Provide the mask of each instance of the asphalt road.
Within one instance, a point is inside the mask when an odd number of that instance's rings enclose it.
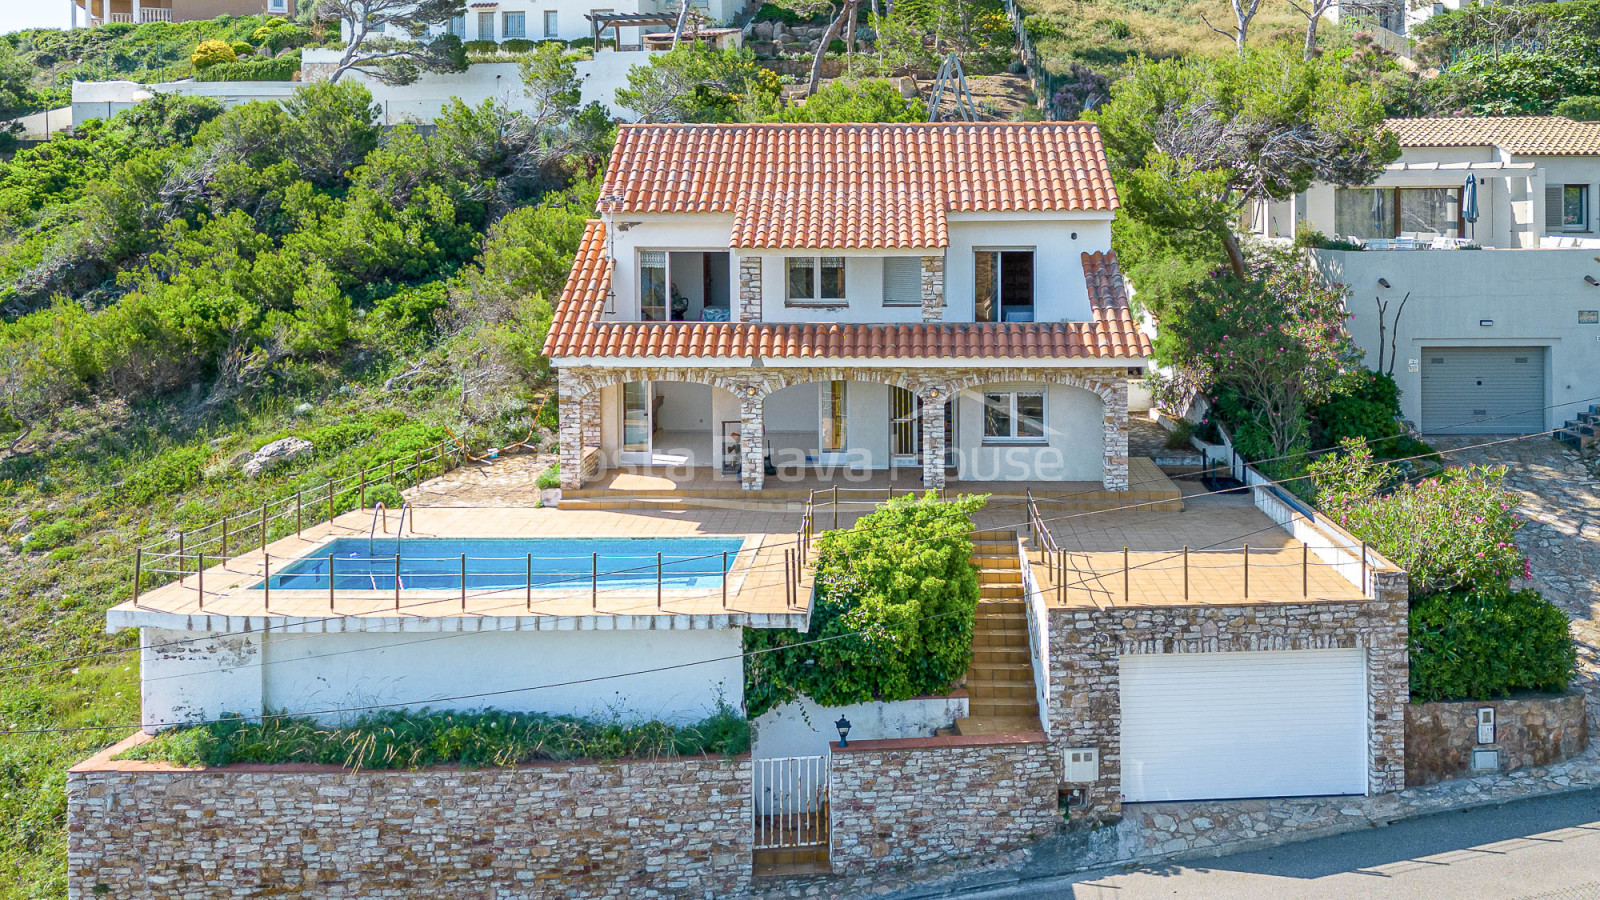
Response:
[[[1274,900],[1365,900],[1369,898],[1502,898],[1506,900],[1600,900],[1600,789],[1475,810],[1440,814],[1393,825],[1254,852],[1178,864],[1062,878],[963,896],[988,900],[1111,900],[1267,898]]]

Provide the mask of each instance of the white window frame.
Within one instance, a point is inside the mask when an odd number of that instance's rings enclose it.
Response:
[[[558,10],[544,10],[542,17],[545,39],[559,39],[559,19]]]
[[[848,264],[847,257],[830,255],[818,255],[814,256],[785,256],[783,281],[786,306],[801,307],[838,307],[848,305]],[[796,297],[791,293],[790,269],[800,261],[808,261],[813,271],[813,291],[816,296],[808,297]],[[836,261],[840,272],[841,295],[837,297],[821,297],[823,284],[822,271],[826,261]]]
[[[452,16],[445,26],[445,33],[456,36],[464,41],[466,33],[466,16],[464,14],[457,16]]]
[[[527,39],[526,22],[526,13],[519,11],[507,11],[502,13],[501,20],[501,25],[504,40]],[[518,27],[514,33],[511,25],[514,16],[518,24]]]
[[[1041,387],[1010,390],[982,390],[979,395],[981,408],[982,444],[1047,444],[1049,437],[1048,410],[1048,394],[1046,389]],[[1039,398],[1039,409],[1040,435],[1021,435],[1019,428],[1018,397],[1035,396]],[[988,411],[990,407],[1003,404],[1008,420],[1008,435],[992,435],[988,433],[989,420]],[[997,405],[994,398],[1004,398]]]
[[[478,33],[476,39],[483,41],[496,41],[496,33],[497,17],[495,12],[491,10],[479,10],[477,17],[477,27]],[[485,33],[483,26],[486,21],[489,25],[489,31]]]
[[[1563,232],[1573,232],[1586,233],[1592,231],[1592,217],[1591,204],[1592,192],[1590,184],[1580,183],[1563,183],[1562,188],[1561,206],[1562,228]],[[1580,222],[1573,224],[1566,224],[1565,219],[1565,194],[1567,190],[1575,188],[1580,192],[1582,215]]]
[[[266,9],[270,13],[287,13],[288,0],[268,0]]]

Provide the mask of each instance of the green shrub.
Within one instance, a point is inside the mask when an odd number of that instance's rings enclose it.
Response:
[[[1553,114],[1577,121],[1591,122],[1600,121],[1600,96],[1577,96],[1566,98],[1558,103],[1553,109]]]
[[[210,454],[209,448],[202,444],[197,446],[178,446],[158,455],[131,472],[121,487],[122,500],[134,504],[145,504],[157,498],[177,494],[199,483]]]
[[[398,487],[386,482],[367,486],[365,501],[366,508],[375,509],[380,502],[387,510],[397,510],[402,508],[406,501]]]
[[[753,717],[802,694],[827,707],[874,700],[899,700],[947,691],[967,670],[970,660],[974,611],[979,593],[977,570],[972,564],[971,513],[983,506],[987,497],[967,496],[944,502],[931,495],[898,498],[861,518],[850,528],[825,532],[817,542],[813,610],[809,632],[745,629],[745,696],[747,711]]]
[[[29,533],[26,549],[30,551],[40,551],[52,549],[75,540],[80,532],[76,520],[69,518],[62,518],[36,528]]]
[[[1410,624],[1410,669],[1412,698],[1417,701],[1494,699],[1517,691],[1564,692],[1576,673],[1576,653],[1566,614],[1532,590],[1485,590],[1462,593],[1441,593],[1412,600]]]
[[[1120,19],[1110,19],[1104,21],[1105,31],[1106,35],[1112,39],[1121,40],[1128,39],[1131,35],[1131,27],[1127,21]]]
[[[754,17],[754,21],[759,22],[772,21],[781,23],[785,25],[795,25],[810,22],[820,18],[821,14],[810,17],[803,16],[793,10],[775,3],[767,2],[762,5]]]
[[[198,71],[219,64],[236,62],[238,54],[229,43],[221,40],[208,40],[200,43],[196,48],[191,56],[191,63]]]
[[[466,52],[473,53],[495,53],[499,48],[499,44],[491,40],[474,40],[464,42],[463,48]]]
[[[1165,448],[1172,450],[1193,450],[1192,440],[1194,433],[1194,425],[1186,420],[1179,420],[1171,432],[1166,433]]]
[[[1352,438],[1341,444],[1341,452],[1324,457],[1309,466],[1319,507],[1330,517],[1409,573],[1412,597],[1444,591],[1503,591],[1513,577],[1528,577],[1527,562],[1515,545],[1515,533],[1522,521],[1513,513],[1517,498],[1502,486],[1505,469],[1473,466],[1447,469],[1417,484],[1405,483],[1386,493],[1385,488],[1396,480],[1391,466],[1375,462],[1366,443]]]
[[[554,489],[560,487],[560,465],[558,463],[552,465],[539,475],[536,481],[536,486],[541,489]]]
[[[363,717],[346,727],[324,727],[306,718],[270,717],[257,724],[234,719],[188,728],[172,729],[118,756],[123,759],[158,760],[185,766],[224,766],[236,763],[278,764],[297,763],[329,764],[354,769],[405,769],[451,764],[467,768],[510,766],[542,761],[652,759],[712,754],[736,755],[749,751],[749,722],[725,706],[695,725],[675,726],[657,721],[634,722],[590,720],[576,717],[489,711],[461,713],[393,710]]]
[[[1335,238],[1331,239],[1317,229],[1309,228],[1298,228],[1294,240],[1294,246],[1299,249],[1354,250],[1361,250],[1360,246],[1351,242]]]
[[[298,52],[270,59],[257,59],[212,65],[196,72],[196,80],[214,82],[292,81],[295,75],[301,69],[301,59]]]
[[[255,47],[248,42],[244,41],[234,41],[229,44],[237,57],[243,57],[250,56],[255,54]]]
[[[535,46],[532,40],[517,38],[504,40],[498,45],[500,50],[510,53],[520,53],[529,51]]]
[[[1065,33],[1059,19],[1051,14],[1029,14],[1023,20],[1024,31],[1031,40],[1035,42],[1047,39],[1062,38]]]

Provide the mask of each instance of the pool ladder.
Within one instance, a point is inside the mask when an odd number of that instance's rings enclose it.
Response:
[[[375,535],[381,515],[385,524],[386,532],[387,506],[381,501],[377,501],[374,506],[374,515],[369,535],[369,558],[374,552]],[[409,510],[409,500],[402,505],[397,523],[396,538],[396,555],[399,556],[400,541],[403,536],[406,515]],[[373,590],[378,590],[375,572],[369,573]],[[400,580],[400,575],[397,567],[396,576],[397,583],[396,590],[400,589],[403,585]]]

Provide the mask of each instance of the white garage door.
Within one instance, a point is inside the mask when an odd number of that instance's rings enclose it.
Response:
[[[1545,380],[1544,349],[1539,347],[1473,347],[1469,348],[1423,348],[1421,352],[1421,430],[1426,433],[1487,433],[1528,434],[1544,430]]]
[[[1363,650],[1318,650],[1307,651],[1124,655],[1119,658],[1122,719],[1122,791],[1127,802],[1347,794],[1365,794],[1367,786],[1367,716],[1365,654]]]

